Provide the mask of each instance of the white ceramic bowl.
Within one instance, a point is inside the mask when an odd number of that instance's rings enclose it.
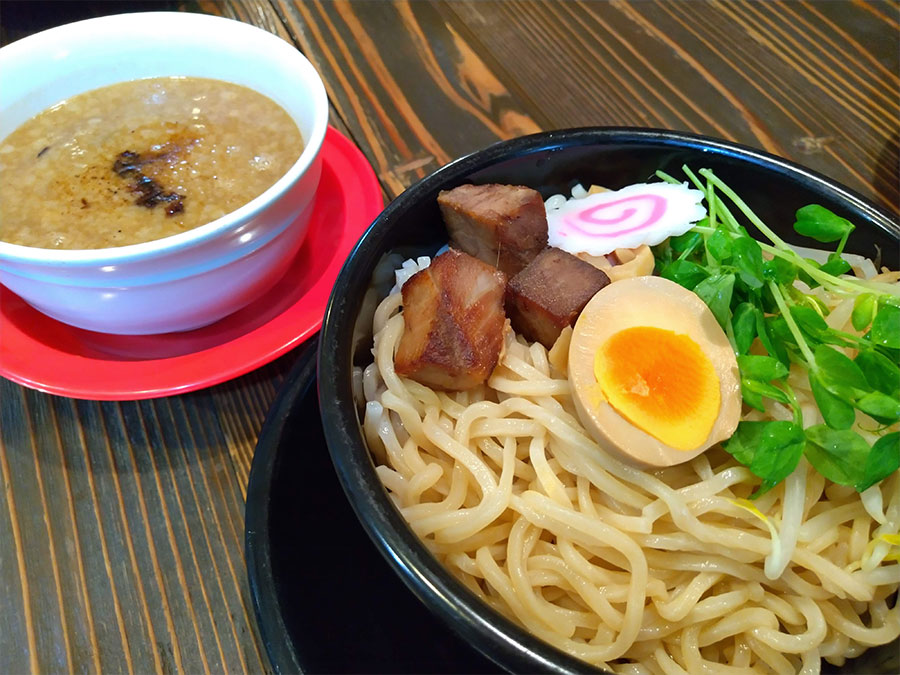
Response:
[[[30,36],[0,49],[0,140],[26,120],[62,99],[102,86],[140,78],[181,75],[220,79],[249,87],[278,102],[296,122],[304,139],[304,151],[286,174],[261,195],[227,215],[189,231],[151,242],[97,250],[59,250],[18,246],[0,241],[0,282],[36,308],[60,321],[90,330],[120,334],[148,334],[188,330],[214,322],[251,302],[280,279],[304,240],[321,171],[320,151],[328,123],[328,102],[322,81],[308,60],[290,44],[265,31],[237,21],[200,14],[155,12],[111,16],[73,23]]]

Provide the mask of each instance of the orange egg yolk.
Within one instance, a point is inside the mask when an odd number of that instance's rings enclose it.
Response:
[[[655,327],[640,326],[625,329],[610,336],[596,352],[594,363],[595,376],[608,403],[630,423],[664,443],[679,450],[693,450],[705,442],[718,416],[721,402],[719,379],[710,360],[695,341],[686,335]]]

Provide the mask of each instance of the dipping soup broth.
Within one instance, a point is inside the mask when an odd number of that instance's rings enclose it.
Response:
[[[239,208],[268,189],[297,161],[304,144],[297,125],[284,109],[269,98],[249,88],[218,80],[190,77],[164,77],[125,82],[89,91],[62,101],[24,123],[0,143],[0,241],[39,248],[92,249],[121,246],[159,239],[198,227]]]

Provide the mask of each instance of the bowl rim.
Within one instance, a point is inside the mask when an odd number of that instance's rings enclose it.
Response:
[[[462,585],[428,551],[396,509],[375,472],[371,455],[366,447],[354,405],[338,406],[336,402],[353,400],[350,379],[336,376],[343,364],[352,366],[352,333],[363,295],[348,300],[348,289],[365,289],[371,278],[371,268],[363,272],[359,260],[374,262],[382,252],[385,237],[397,218],[424,193],[502,161],[542,151],[609,142],[633,142],[676,147],[729,156],[794,179],[820,193],[823,189],[864,216],[874,226],[900,242],[900,226],[895,218],[863,196],[829,178],[799,164],[752,147],[694,133],[635,127],[581,127],[548,131],[500,141],[452,161],[403,191],[371,224],[348,257],[334,285],[324,319],[320,339],[317,368],[321,419],[329,453],[346,496],[372,542],[413,593],[441,618],[487,656],[507,668],[553,672],[584,672],[595,668],[556,648],[499,614]]]
[[[246,221],[283,196],[313,165],[320,154],[328,125],[329,105],[324,83],[314,66],[294,45],[275,34],[251,24],[221,16],[184,12],[151,11],[116,14],[86,19],[58,26],[27,36],[0,48],[0,71],[9,78],[11,65],[7,61],[20,58],[21,51],[34,51],[44,44],[52,44],[71,35],[77,35],[86,28],[98,27],[106,31],[120,30],[131,25],[145,26],[149,22],[158,21],[170,26],[174,22],[203,30],[230,30],[242,33],[242,39],[253,40],[265,46],[258,52],[282,64],[290,63],[313,98],[314,118],[310,133],[298,158],[279,179],[263,192],[238,208],[216,219],[185,231],[150,241],[114,247],[91,249],[56,249],[27,246],[0,241],[0,263],[76,267],[98,265],[117,265],[172,253],[200,245]],[[173,73],[156,77],[179,77],[184,73]],[[131,81],[124,78],[109,85]],[[241,85],[260,93],[250,85]]]

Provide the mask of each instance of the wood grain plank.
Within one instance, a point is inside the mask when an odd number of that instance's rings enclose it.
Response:
[[[177,422],[170,428],[163,428],[165,432],[177,434],[177,440],[166,442],[170,447],[179,449],[180,457],[174,460],[190,468],[203,466],[203,470],[192,474],[192,484],[195,490],[200,485],[208,498],[206,520],[217,535],[211,541],[235,542],[239,545],[224,546],[217,550],[215,571],[221,576],[223,588],[228,588],[228,614],[234,624],[230,630],[239,637],[239,658],[250,664],[265,662],[255,624],[250,618],[253,614],[247,587],[243,550],[243,485],[237,482],[231,469],[230,457],[219,450],[224,447],[221,441],[221,433],[211,413],[214,405],[208,392],[201,392],[183,397],[175,397],[161,401],[160,418]]]
[[[64,480],[64,469],[57,463],[53,461],[59,440],[58,435],[38,432],[55,429],[55,418],[52,407],[52,400],[47,397],[33,395],[25,399],[28,424],[26,428],[31,441],[31,453],[40,496],[40,503],[48,536],[47,540],[48,562],[52,567],[53,592],[55,591],[62,643],[65,653],[65,663],[54,664],[55,668],[74,669],[76,661],[73,652],[73,641],[81,657],[90,653],[95,636],[73,635],[66,627],[70,622],[88,619],[78,601],[84,596],[76,591],[79,580],[67,573],[76,567],[69,564],[70,552],[65,545],[63,530],[67,529],[65,520],[52,517],[57,513],[65,513],[63,499],[66,494],[59,484]],[[43,592],[49,595],[51,586],[47,583],[43,585]],[[50,608],[44,607],[42,611],[46,613]]]
[[[453,158],[498,140],[539,130],[541,125],[521,109],[487,64],[463,41],[464,25],[457,19],[447,20],[432,2],[405,3],[369,2],[312,2],[296,3],[280,1],[275,4],[289,30],[325,79],[330,99],[356,141],[370,159],[389,194],[396,195],[413,182]]]
[[[246,495],[246,488],[256,442],[267,412],[275,397],[282,381],[296,359],[300,350],[296,349],[244,377],[239,382],[225,383],[207,390],[215,408],[215,415],[230,452],[232,467],[235,473],[235,484],[239,486],[242,500]]]
[[[54,515],[51,521],[58,540],[58,546],[63,555],[58,558],[62,592],[66,599],[64,619],[66,627],[66,641],[72,643],[72,658],[69,665],[73,670],[83,672],[100,672],[100,648],[88,586],[80,535],[77,526],[74,495],[55,408],[65,402],[61,399],[41,397],[37,400],[50,402],[48,419],[39,421],[37,427],[46,433],[36,433],[34,424],[30,425],[32,433],[37,439],[40,450],[35,454],[35,460],[48,474],[48,497],[47,512]],[[70,630],[68,626],[81,626],[82,630]]]
[[[260,414],[260,409],[266,410],[271,401],[274,400],[274,392],[265,392],[271,396],[259,401],[258,397],[248,396],[243,389],[229,389],[215,393],[217,411],[222,421],[222,430],[231,449],[232,460],[239,484],[242,489],[242,496],[246,496],[246,488],[256,442],[265,414]]]
[[[890,44],[891,40],[879,40],[866,49],[840,26],[846,21],[846,15],[839,21],[831,21],[817,9],[816,4],[807,2],[796,7],[790,3],[780,5],[779,18],[784,27],[770,15],[760,12],[755,8],[745,8],[753,11],[782,36],[792,34],[801,51],[809,50],[813,60],[829,73],[835,73],[845,91],[837,93],[850,94],[857,87],[864,88],[873,99],[881,101],[880,112],[890,115],[896,114],[898,103],[897,96],[891,94],[891,90],[878,87],[866,73],[872,67],[877,68],[877,74],[888,84],[900,87],[900,78],[896,69],[892,70],[883,64],[893,62],[885,57],[882,47]],[[858,35],[878,33],[878,24],[868,21],[854,29]],[[900,30],[900,23],[895,20],[891,29],[896,35]],[[806,55],[796,55],[801,64],[807,60]],[[856,23],[861,24],[865,16],[860,16]],[[816,49],[818,43],[824,48]],[[896,16],[900,20],[900,11]]]
[[[871,13],[879,19],[893,28],[897,27],[898,21],[900,21],[900,3],[895,0],[882,0],[879,2],[872,2],[872,0],[853,0],[853,4],[859,8]]]
[[[741,72],[746,79],[746,87],[769,100],[796,121],[803,134],[791,131],[794,136],[788,156],[821,169],[828,168],[835,177],[856,187],[871,185],[870,166],[877,164],[886,144],[890,144],[898,113],[896,102],[884,101],[871,92],[890,88],[886,80],[873,81],[865,88],[847,81],[843,87],[834,84],[838,72],[828,69],[826,58],[817,41],[808,41],[801,47],[797,46],[805,40],[803,31],[787,31],[784,12],[775,13],[778,9],[792,7],[790,2],[772,6],[722,6],[723,18],[735,21],[758,43],[759,49],[747,55],[733,46],[723,49],[735,62],[734,70]],[[875,185],[875,198],[891,205],[897,205],[897,188],[885,192]],[[849,61],[863,80],[868,79],[868,73],[859,61]],[[672,14],[680,13],[680,23],[687,27],[690,22],[680,7],[671,6]]]
[[[151,574],[147,567],[157,566],[152,543],[147,541],[147,523],[143,521],[134,493],[134,478],[137,468],[129,465],[113,445],[104,409],[118,404],[76,400],[73,406],[64,408],[63,427],[75,427],[79,435],[80,444],[66,448],[71,453],[83,452],[85,459],[84,470],[98,523],[106,572],[113,589],[113,600],[118,632],[116,637],[107,623],[105,637],[109,644],[117,637],[124,643],[126,669],[133,673],[138,664],[153,663],[156,670],[170,670],[183,667],[177,642],[173,642],[174,626],[170,608],[160,588],[157,574]],[[94,565],[92,583],[102,582],[103,569]],[[101,605],[96,605],[99,623],[105,619]]]
[[[4,611],[0,612],[0,621],[3,625],[2,635],[8,636],[0,645],[0,664],[6,672],[35,671],[39,666],[37,645],[32,618],[31,595],[26,573],[25,555],[16,499],[17,477],[12,470],[9,458],[12,450],[27,443],[19,432],[21,427],[14,422],[24,418],[24,394],[10,383],[0,380],[3,391],[2,401],[6,404],[0,410],[0,477],[3,489],[0,504],[4,508],[3,536],[0,540],[0,587],[3,591]]]
[[[157,402],[129,403],[76,402],[24,390],[4,380],[0,389],[3,415],[0,431],[0,468],[4,477],[3,512],[11,514],[21,536],[0,536],[0,583],[5,591],[4,609],[22,601],[22,611],[3,612],[0,668],[4,673],[30,670],[114,672],[185,672],[260,671],[268,668],[253,622],[242,557],[242,489],[233,478],[226,444],[216,422],[202,426],[198,418],[215,419],[215,405],[209,393],[193,413]],[[9,497],[28,495],[32,504],[40,504],[41,489],[46,503],[28,518],[9,506]],[[181,426],[180,434],[166,438],[167,429]],[[36,434],[36,429],[59,429],[59,434]],[[26,425],[7,423],[8,418],[28,420]],[[8,648],[15,643],[21,647],[16,654]],[[202,435],[185,427],[202,427]],[[215,472],[215,484],[204,476]],[[22,566],[13,563],[19,551]]]
[[[247,595],[246,582],[243,569],[235,570],[233,560],[227,558],[226,549],[220,544],[224,539],[220,522],[215,517],[211,520],[201,514],[202,505],[210,503],[201,495],[208,494],[208,485],[198,485],[198,477],[201,482],[205,473],[191,471],[191,461],[187,451],[182,447],[180,454],[170,456],[172,462],[183,466],[183,477],[188,482],[197,512],[189,523],[194,534],[199,529],[204,539],[195,546],[209,560],[202,567],[203,578],[214,578],[216,583],[215,589],[208,592],[215,602],[210,611],[213,621],[226,636],[228,653],[227,661],[229,670],[237,669],[247,671],[249,665],[264,662],[255,630],[255,623],[237,620],[236,617],[252,616]],[[247,640],[248,632],[253,639]]]
[[[647,26],[638,25],[623,15],[623,8],[615,3],[552,3],[527,1],[522,3],[492,2],[445,5],[465,20],[474,34],[516,80],[526,85],[534,103],[552,116],[556,126],[627,125],[664,127],[678,129],[704,130],[721,136],[752,133],[760,143],[774,148],[774,140],[761,129],[754,118],[747,114],[717,117],[709,111],[717,106],[729,105],[730,92],[724,89],[712,91],[705,77],[698,76],[699,63],[690,61],[690,56],[669,47],[657,46]],[[546,64],[536,69],[528,64]]]
[[[501,65],[501,70],[530,91],[525,107],[536,105],[559,126],[630,125],[684,129],[746,143],[804,163],[896,209],[898,199],[897,182],[884,179],[891,167],[896,174],[897,92],[897,31],[847,0],[824,3],[773,2],[763,3],[676,2],[669,0],[646,2],[508,2],[489,0],[477,3],[446,3]],[[894,46],[894,60],[884,58],[884,45]],[[532,66],[540,61],[554,77],[544,77],[544,70]],[[826,18],[829,12],[841,17],[839,21]]]
[[[181,670],[208,672],[212,662],[200,637],[201,631],[208,631],[209,613],[197,610],[196,577],[185,563],[181,554],[182,545],[176,538],[169,502],[174,499],[174,491],[169,483],[172,477],[158,463],[152,448],[147,444],[142,421],[133,420],[127,427],[121,410],[132,405],[104,405],[105,420],[111,448],[117,464],[134,466],[135,472],[129,471],[123,482],[129,494],[128,505],[133,526],[139,522],[143,525],[152,564],[152,571],[162,592],[166,609],[165,618],[175,660]]]
[[[190,591],[199,607],[196,612],[201,615],[197,621],[207,642],[215,642],[215,651],[210,649],[209,663],[212,670],[246,670],[247,666],[238,647],[237,632],[232,621],[223,627],[219,617],[228,616],[227,596],[216,560],[207,522],[204,516],[209,500],[199,500],[188,465],[183,461],[184,455],[164,441],[161,421],[156,412],[158,404],[146,402],[124,410],[126,426],[133,437],[138,429],[141,443],[132,442],[132,446],[147,452],[154,464],[157,475],[167,479],[161,490],[169,504],[165,508],[169,510],[176,546],[182,553],[182,564],[187,568],[191,586]]]
[[[29,425],[23,425],[19,437],[11,439],[13,451],[5,456],[4,471],[15,477],[14,489],[13,517],[17,522],[13,532],[20,542],[22,555],[20,561],[23,566],[23,599],[28,609],[27,619],[30,623],[38,667],[46,669],[67,669],[71,657],[62,622],[62,600],[59,592],[55,550],[49,530],[49,514],[46,509],[46,500],[39,468],[35,461],[36,448]],[[33,411],[29,399],[35,399],[27,394],[21,398],[23,419],[28,419]],[[43,550],[43,555],[37,555],[37,550]]]

